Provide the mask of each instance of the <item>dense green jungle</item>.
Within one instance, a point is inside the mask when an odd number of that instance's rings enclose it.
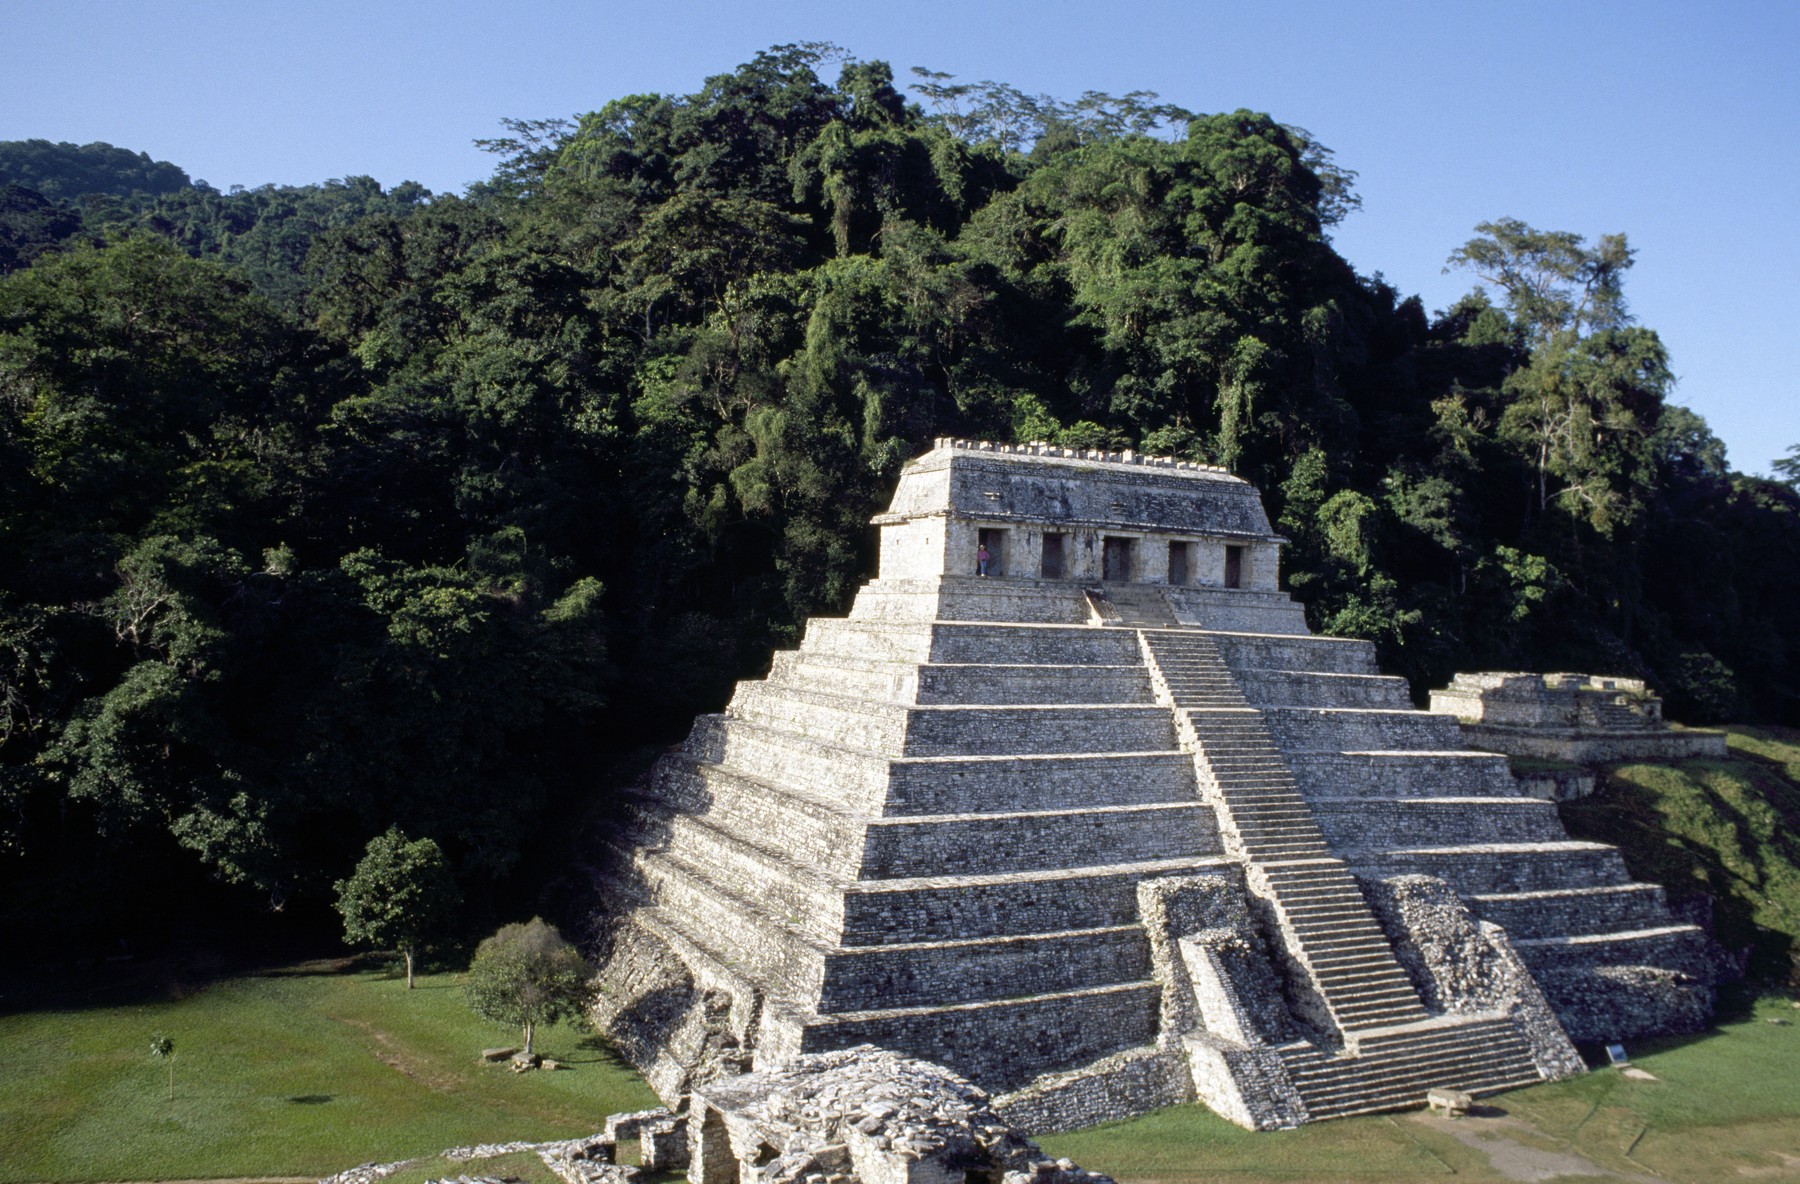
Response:
[[[584,814],[817,615],[842,611],[872,562],[871,528],[903,462],[939,435],[1131,447],[1223,465],[1259,485],[1288,547],[1285,579],[1317,631],[1369,639],[1419,694],[1461,669],[1578,669],[1648,677],[1677,720],[1800,723],[1800,449],[1769,480],[1734,472],[1703,419],[1671,400],[1672,362],[1655,331],[1628,314],[1628,239],[1535,228],[1503,214],[1442,248],[1471,291],[1442,312],[1353,269],[1331,246],[1331,227],[1356,211],[1355,174],[1304,130],[1248,110],[1196,116],[1145,92],[1064,101],[918,69],[901,89],[890,66],[814,44],[777,47],[683,95],[627,95],[577,119],[506,120],[490,177],[457,196],[359,178],[220,191],[140,152],[30,140],[0,145],[0,925],[14,948],[64,962],[191,941],[328,941],[332,885],[390,825],[441,844],[463,889],[471,932],[553,902]]]

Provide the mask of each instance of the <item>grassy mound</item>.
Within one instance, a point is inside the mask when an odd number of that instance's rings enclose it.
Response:
[[[1574,837],[1618,845],[1634,877],[1664,885],[1677,908],[1710,899],[1716,935],[1729,950],[1749,950],[1749,973],[1755,981],[1800,985],[1800,826],[1800,730],[1736,726],[1729,729],[1730,759],[1669,764],[1624,764],[1608,767],[1597,794],[1562,806],[1563,819]]]

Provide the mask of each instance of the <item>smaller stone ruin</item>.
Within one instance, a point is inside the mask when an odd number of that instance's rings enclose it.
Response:
[[[986,1092],[946,1068],[864,1045],[820,1054],[801,1054],[777,1070],[726,1078],[694,1090],[685,1116],[662,1108],[610,1115],[596,1135],[571,1140],[480,1144],[446,1150],[440,1157],[458,1163],[477,1163],[517,1152],[534,1152],[564,1184],[637,1184],[645,1176],[686,1169],[691,1184],[1114,1184],[1111,1179],[1048,1156],[995,1111]],[[421,1159],[360,1165],[322,1180],[320,1184],[373,1184],[421,1163]],[[642,1168],[619,1163],[619,1144],[638,1139]],[[462,1184],[486,1184],[494,1176],[462,1175]]]
[[[1670,728],[1662,718],[1661,701],[1638,679],[1577,673],[1478,672],[1457,674],[1449,687],[1431,692],[1430,712],[1459,717],[1464,741],[1472,747],[1522,757],[1584,764],[1631,760],[1665,760],[1698,757],[1720,759],[1726,755],[1726,734],[1715,730]]]
[[[692,1184],[1030,1184],[1112,1184],[1109,1178],[1081,1170],[1070,1161],[1051,1159],[994,1113],[987,1093],[946,1068],[866,1045],[824,1053],[800,1055],[781,1068],[716,1081],[693,1091],[689,1112]]]

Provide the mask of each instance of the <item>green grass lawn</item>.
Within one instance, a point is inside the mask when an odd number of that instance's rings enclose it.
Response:
[[[345,971],[322,965],[222,981],[182,997],[103,1007],[30,1010],[0,1017],[0,1181],[147,1180],[242,1176],[317,1176],[372,1159],[394,1160],[474,1142],[569,1137],[593,1132],[607,1114],[657,1104],[642,1080],[583,1029],[559,1026],[539,1034],[538,1049],[571,1067],[559,1071],[518,1074],[479,1061],[480,1048],[517,1041],[517,1034],[481,1021],[467,1011],[456,975],[425,975],[413,992],[385,972]],[[175,1041],[174,1101],[168,1101],[166,1067],[149,1056],[150,1040],[160,1033]]]
[[[368,1160],[393,1161],[478,1142],[570,1137],[594,1131],[605,1114],[655,1104],[643,1083],[582,1030],[558,1027],[543,1035],[544,1051],[575,1065],[566,1071],[518,1075],[477,1061],[479,1048],[511,1037],[467,1013],[454,975],[425,976],[413,993],[388,974],[320,966],[228,979],[170,998],[108,1006],[21,1011],[0,1020],[0,1181],[99,1181],[320,1175]],[[1610,1070],[1494,1098],[1489,1115],[1450,1123],[1414,1113],[1346,1120],[1285,1132],[1247,1133],[1197,1107],[1176,1107],[1135,1120],[1040,1140],[1045,1149],[1132,1184],[1199,1184],[1203,1181],[1505,1180],[1512,1174],[1574,1164],[1600,1172],[1695,1181],[1800,1174],[1800,1026],[1800,1011],[1774,998],[1705,1037],[1646,1042],[1631,1049],[1638,1064],[1661,1080],[1636,1083]],[[553,1184],[533,1155],[467,1163],[427,1160],[393,1178],[395,1184],[481,1173]],[[148,1056],[149,1040],[159,1033],[176,1040],[175,1101],[167,1101],[165,1067]]]

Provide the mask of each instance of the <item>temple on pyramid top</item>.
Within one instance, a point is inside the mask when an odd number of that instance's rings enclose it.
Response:
[[[810,619],[802,639],[657,762],[605,837],[595,938],[603,992],[594,1019],[671,1105],[729,1075],[778,1068],[800,1055],[870,1045],[941,1064],[989,1091],[1006,1120],[1035,1133],[1065,1129],[1181,1103],[1204,1104],[1245,1127],[1268,1128],[1422,1104],[1431,1089],[1484,1094],[1584,1071],[1571,1043],[1699,1028],[1710,1015],[1716,951],[1702,930],[1670,913],[1660,887],[1633,881],[1615,848],[1569,838],[1552,803],[1526,795],[1502,756],[1466,749],[1456,717],[1415,710],[1404,680],[1380,673],[1369,641],[1311,635],[1300,606],[1280,589],[1280,548],[1255,487],[1217,468],[1132,454],[943,439],[904,467],[880,527],[880,567],[843,617]]]
[[[1128,623],[1148,610],[1159,623],[1239,625],[1275,632],[1305,632],[1299,606],[1278,591],[1281,538],[1273,534],[1256,488],[1220,468],[1133,453],[939,439],[931,450],[904,466],[890,509],[872,519],[881,533],[879,576],[859,596],[858,610],[956,620],[1008,620],[1051,623]],[[983,578],[1009,582],[1004,589],[965,582]]]

